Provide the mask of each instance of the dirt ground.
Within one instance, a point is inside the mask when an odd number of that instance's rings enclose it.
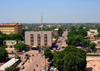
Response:
[[[98,56],[87,56],[87,66],[85,71],[100,71],[100,57]]]

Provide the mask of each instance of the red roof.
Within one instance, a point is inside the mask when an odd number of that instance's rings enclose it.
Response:
[[[23,24],[14,23],[0,23],[0,26],[16,26],[18,24],[18,25],[22,25]]]

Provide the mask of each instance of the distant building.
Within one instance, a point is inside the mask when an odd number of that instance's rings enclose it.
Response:
[[[27,26],[25,26],[25,29],[29,29],[29,27]]]
[[[22,24],[14,23],[1,23],[0,26],[0,31],[3,33],[7,34],[14,33],[18,33],[22,35]]]
[[[39,28],[43,27],[44,28],[47,26],[45,25],[41,25],[37,27],[39,27]]]
[[[83,27],[83,29],[86,29],[86,27]]]
[[[57,27],[61,27],[61,25],[57,25]]]
[[[59,35],[58,31],[58,27],[57,29],[54,29],[53,32],[54,35],[57,36]]]
[[[48,25],[46,26],[50,28],[51,27],[55,27],[55,25]]]
[[[42,42],[42,46],[51,47],[52,45],[52,32],[50,31],[42,31],[42,34],[41,31],[26,31],[25,34],[25,44],[30,45],[33,47],[36,47],[41,45],[41,40]]]
[[[15,48],[13,47],[17,44],[16,40],[4,40],[3,43],[6,47],[5,50],[6,48],[7,52],[16,52]],[[21,42],[20,40],[18,43]]]
[[[97,29],[90,29],[90,31],[87,31],[88,36],[93,36],[98,34]]]

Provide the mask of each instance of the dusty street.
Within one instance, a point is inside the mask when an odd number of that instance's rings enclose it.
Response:
[[[98,56],[87,56],[87,60],[86,58],[87,62],[87,66],[85,71],[100,71],[100,57]]]
[[[43,64],[45,64],[45,59],[44,56],[43,57],[41,57],[42,54],[39,54],[37,50],[32,50],[25,53],[21,56],[25,60],[24,56],[25,57],[25,54],[29,54],[30,56],[29,60],[24,65],[25,68],[22,70],[21,71],[33,71],[33,69],[35,69],[35,71],[40,71],[40,70]],[[21,64],[18,65],[20,68]],[[38,64],[38,67],[35,65]],[[34,56],[31,55],[34,54]],[[43,58],[41,59],[41,58]],[[38,55],[37,54],[38,54]],[[42,61],[41,61],[42,60]]]

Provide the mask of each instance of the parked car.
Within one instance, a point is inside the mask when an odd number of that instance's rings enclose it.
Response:
[[[57,51],[58,50],[61,48],[57,47]]]
[[[10,58],[14,58],[16,56],[12,55],[7,56]]]
[[[22,64],[20,67],[20,69],[24,69],[25,68]]]
[[[54,71],[54,66],[51,66],[50,69],[50,71]]]
[[[29,54],[25,54],[25,56],[29,56],[30,58],[30,55]]]
[[[21,51],[24,53],[25,51],[26,50]]]

